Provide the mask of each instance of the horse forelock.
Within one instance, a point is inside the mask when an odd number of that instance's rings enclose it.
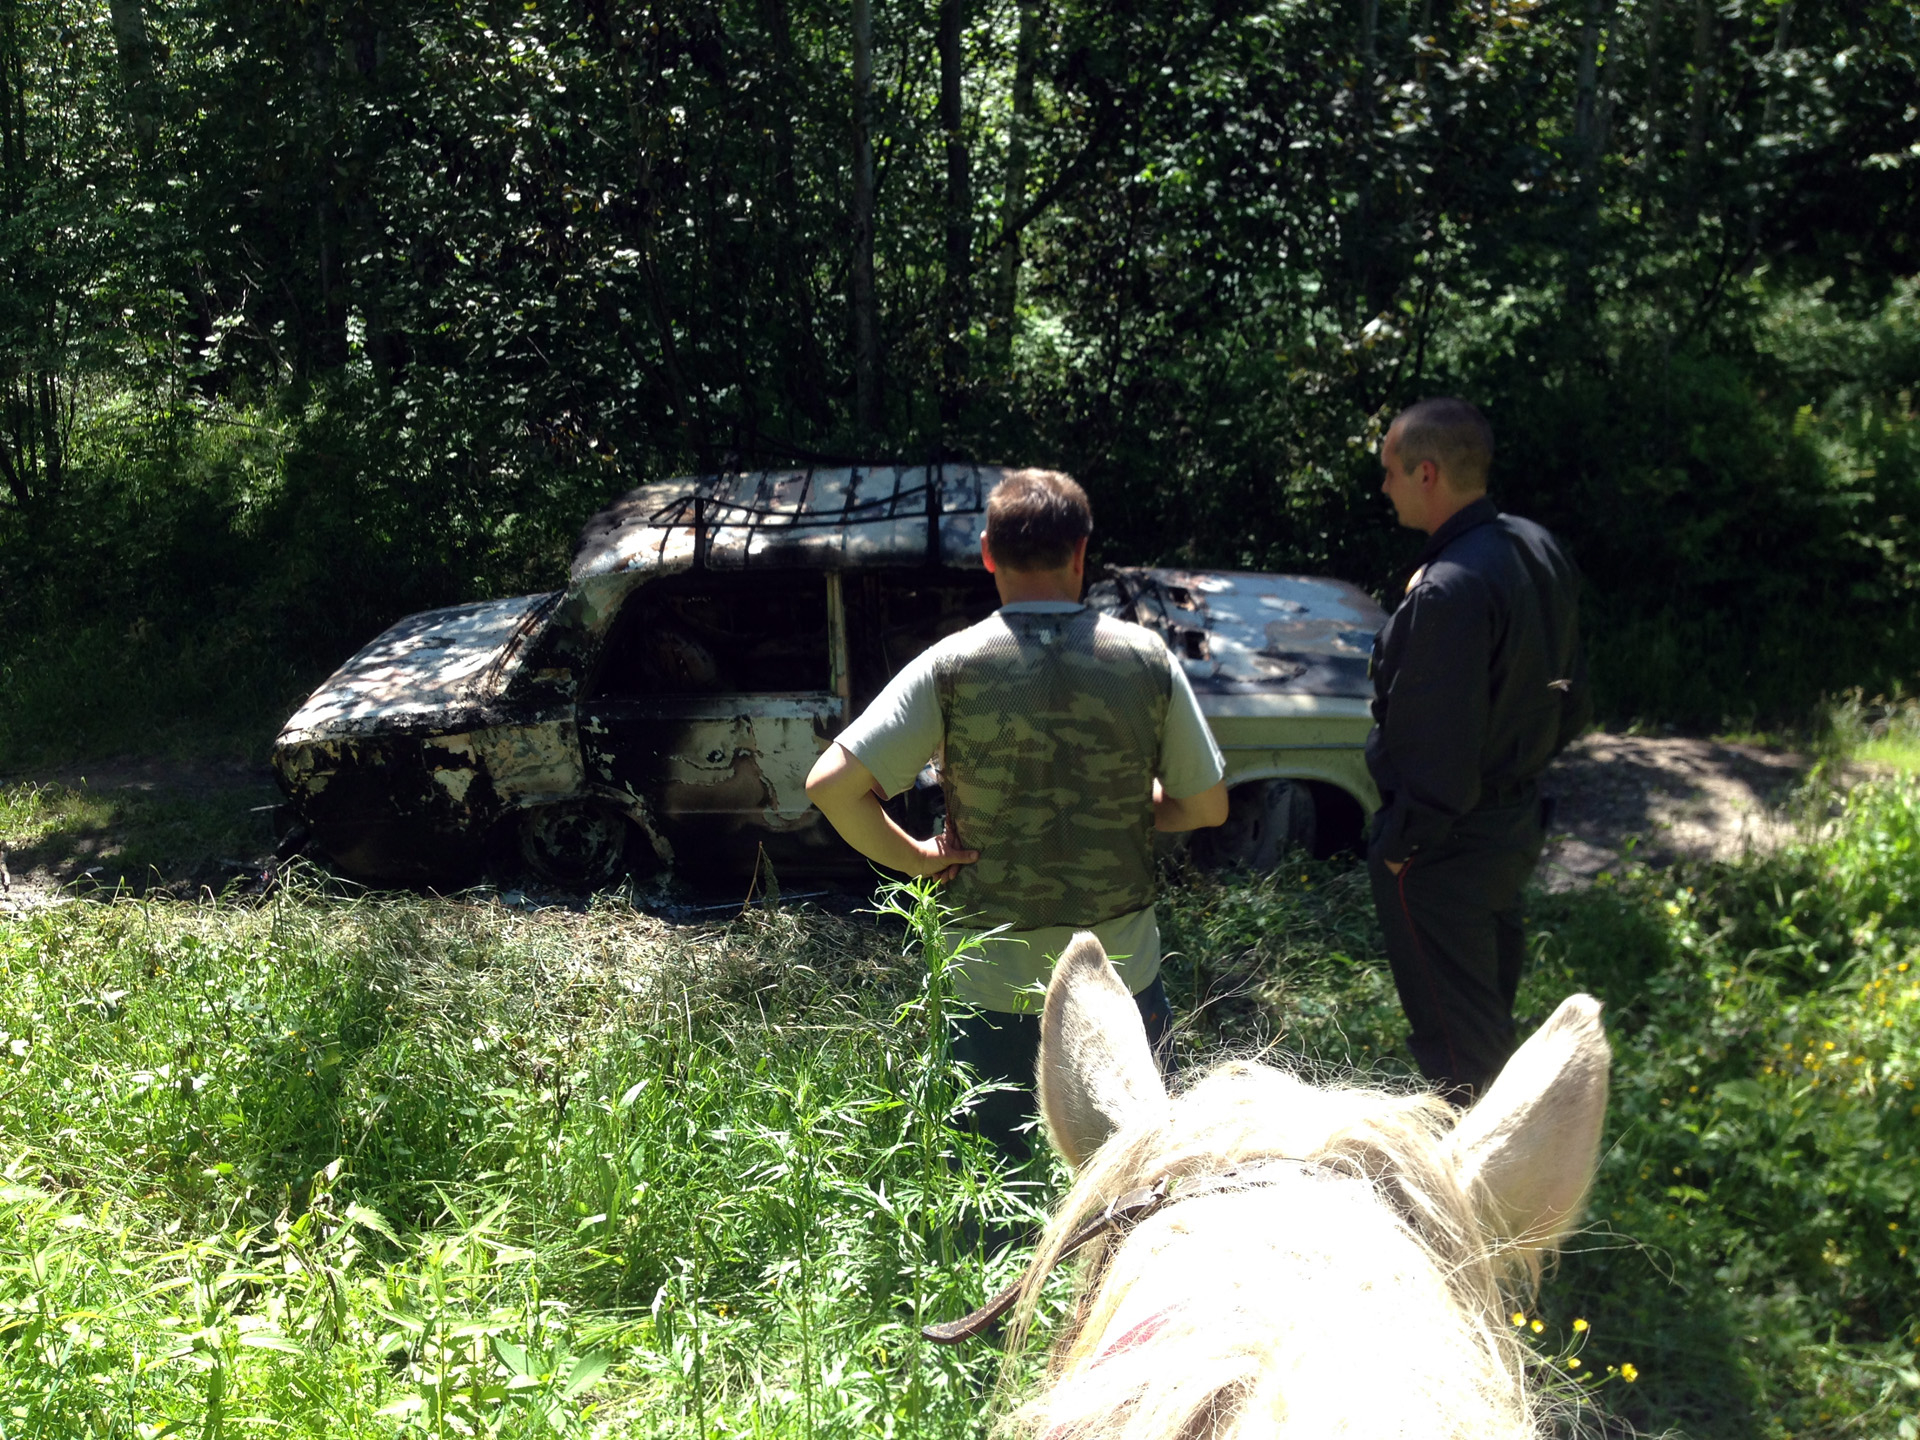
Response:
[[[1275,1068],[1233,1061],[1214,1070],[1174,1099],[1169,1124],[1115,1134],[1085,1165],[1038,1248],[1016,1334],[1029,1322],[1038,1285],[1072,1231],[1121,1194],[1166,1180],[1173,1187],[1235,1169],[1251,1182],[1177,1201],[1083,1254],[1072,1315],[1056,1334],[1048,1385],[1015,1419],[1044,1440],[1197,1440],[1200,1436],[1387,1435],[1518,1437],[1537,1433],[1522,1382],[1522,1352],[1503,1320],[1502,1258],[1490,1247],[1442,1143],[1453,1114],[1441,1100],[1350,1087],[1319,1089]]]

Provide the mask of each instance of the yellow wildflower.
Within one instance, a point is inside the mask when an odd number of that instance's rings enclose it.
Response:
[[[1630,1363],[1624,1363],[1620,1369],[1621,1376],[1628,1384],[1636,1381],[1639,1373],[1636,1367]]]
[[[1582,1318],[1576,1318],[1572,1323],[1572,1330],[1576,1333],[1585,1332],[1589,1327],[1588,1322]]]

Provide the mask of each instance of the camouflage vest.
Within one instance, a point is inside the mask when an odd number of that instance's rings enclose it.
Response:
[[[1023,930],[1060,925],[1089,926],[1147,907],[1154,899],[1152,783],[1171,696],[1171,659],[1162,641],[1145,629],[1084,610],[1070,613],[998,613],[954,638],[936,659],[935,675],[945,734],[942,774],[949,816],[962,843],[982,854],[950,884],[947,900],[976,921]]]

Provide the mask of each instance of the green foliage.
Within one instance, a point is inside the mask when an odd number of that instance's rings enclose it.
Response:
[[[1549,1308],[1579,1307],[1601,1336],[1633,1336],[1644,1379],[1626,1413],[1639,1422],[1681,1423],[1690,1433],[1897,1434],[1914,1410],[1920,1323],[1920,1250],[1912,1235],[1920,1213],[1920,793],[1910,779],[1857,787],[1824,831],[1771,857],[1679,874],[1635,869],[1589,896],[1554,898],[1538,907],[1540,965],[1529,992],[1582,983],[1607,1000],[1616,1050],[1614,1104],[1591,1236],[1564,1262]]]
[[[1776,855],[1676,872],[1631,866],[1587,892],[1534,897],[1535,961],[1520,992],[1524,1028],[1576,987],[1603,998],[1615,1051],[1613,1092],[1591,1223],[1553,1270],[1529,1327],[1548,1368],[1587,1378],[1605,1410],[1646,1429],[1704,1436],[1903,1436],[1920,1394],[1920,1090],[1920,790],[1911,779],[1864,784],[1836,801],[1837,815]],[[1388,1078],[1408,1075],[1403,1024],[1371,928],[1371,901],[1363,873],[1305,864],[1265,880],[1189,881],[1168,906],[1169,988],[1195,1012],[1190,1038],[1274,1049],[1320,1073],[1357,1066]]]

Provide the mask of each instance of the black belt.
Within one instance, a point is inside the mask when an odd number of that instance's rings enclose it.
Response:
[[[1492,809],[1513,808],[1533,803],[1539,794],[1538,781],[1529,781],[1523,783],[1498,787],[1484,787],[1475,809]]]
[[[1494,787],[1483,787],[1479,798],[1474,807],[1475,811],[1492,809],[1515,808],[1533,803],[1539,795],[1539,784],[1536,780],[1513,785]],[[1398,793],[1389,789],[1381,792],[1382,812],[1391,808]]]

